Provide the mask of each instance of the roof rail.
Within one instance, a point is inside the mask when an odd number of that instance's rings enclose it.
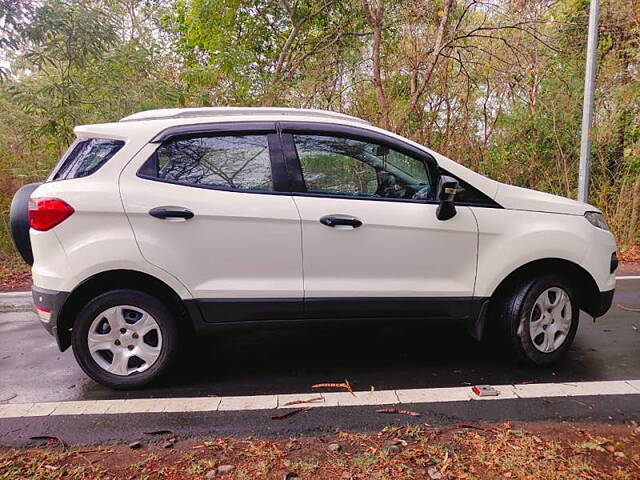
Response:
[[[325,110],[309,109],[301,109],[278,107],[202,107],[198,108],[178,108],[149,110],[136,113],[122,118],[119,122],[167,119],[174,119],[204,117],[208,117],[244,115],[289,115],[306,116],[320,118],[330,118],[341,119],[363,124],[370,124],[368,121],[345,114]]]

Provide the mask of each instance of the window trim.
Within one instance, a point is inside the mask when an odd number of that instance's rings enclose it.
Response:
[[[432,200],[395,198],[312,192],[306,191],[306,186],[293,135],[299,134],[340,137],[385,146],[403,154],[424,162],[429,172],[433,190],[437,191],[438,165],[434,157],[427,153],[387,135],[351,126],[326,124],[313,122],[280,122],[278,125],[280,130],[287,163],[290,167],[291,194],[295,196],[326,198],[334,198],[367,201],[387,201],[403,203],[438,204],[437,198]]]
[[[242,133],[255,135],[277,133],[277,127],[276,122],[229,122],[207,123],[201,123],[178,125],[172,126],[165,129],[156,134],[148,143],[164,143],[171,140],[194,137],[237,135],[242,135]]]
[[[181,128],[173,131],[174,127],[167,129],[172,131],[163,136],[164,140],[160,142],[149,142],[158,143],[157,147],[140,165],[136,172],[136,176],[141,179],[193,188],[224,191],[239,193],[264,194],[289,194],[288,185],[288,177],[284,157],[282,145],[274,123],[260,122],[259,124],[246,122],[238,123],[230,124],[213,124],[217,126],[223,126],[223,128],[192,129],[188,128]],[[190,138],[209,137],[242,136],[251,136],[264,136],[267,141],[273,189],[269,191],[253,189],[242,189],[227,187],[220,185],[209,185],[169,180],[148,175],[142,172],[145,166],[156,153],[160,147],[172,141]],[[193,127],[193,125],[185,125],[177,127]],[[204,124],[211,128],[212,124]],[[153,138],[159,138],[160,134]]]

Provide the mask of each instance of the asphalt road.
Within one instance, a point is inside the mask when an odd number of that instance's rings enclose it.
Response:
[[[558,398],[518,399],[490,401],[451,402],[405,405],[408,409],[420,413],[420,417],[401,415],[383,415],[376,413],[377,406],[313,408],[301,414],[279,421],[272,420],[272,415],[282,414],[282,410],[260,410],[225,412],[160,413],[98,415],[60,416],[0,419],[0,446],[33,446],[44,443],[31,437],[54,436],[61,439],[69,446],[128,443],[137,439],[144,444],[155,443],[161,445],[166,437],[149,435],[144,432],[169,431],[179,439],[194,438],[208,439],[225,437],[288,438],[304,435],[334,434],[336,429],[346,431],[376,431],[390,425],[427,425],[434,428],[443,425],[487,423],[547,421],[581,423],[628,423],[640,419],[640,403],[637,395],[597,396]]]
[[[640,379],[640,314],[620,307],[640,309],[640,280],[619,281],[612,311],[595,323],[583,313],[576,341],[565,361],[549,369],[529,368],[516,364],[495,346],[475,343],[462,329],[455,327],[411,324],[297,328],[227,332],[202,340],[182,352],[181,360],[172,373],[160,385],[143,390],[124,392],[111,391],[88,379],[76,364],[71,349],[60,354],[54,341],[39,324],[35,314],[28,312],[0,313],[0,403],[13,403],[124,398],[179,397],[216,395],[221,396],[309,392],[312,384],[323,382],[340,382],[348,378],[355,390],[415,388],[461,386],[473,384],[500,384]]]

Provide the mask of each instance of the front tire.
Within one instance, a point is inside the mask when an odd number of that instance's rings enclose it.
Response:
[[[567,352],[575,337],[579,320],[579,310],[571,284],[563,276],[551,274],[519,282],[502,300],[498,311],[499,319],[505,339],[517,357],[527,363],[536,366],[546,366],[558,362]]]
[[[174,318],[167,306],[156,298],[146,293],[133,290],[114,290],[100,295],[89,302],[80,311],[74,324],[72,334],[73,351],[77,361],[85,373],[98,383],[114,389],[126,389],[143,387],[155,381],[166,372],[176,357],[178,336]]]

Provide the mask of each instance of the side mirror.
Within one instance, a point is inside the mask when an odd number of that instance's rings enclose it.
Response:
[[[456,215],[456,210],[454,202],[454,199],[459,187],[459,183],[456,179],[449,176],[442,175],[440,179],[438,189],[438,195],[439,205],[436,212],[437,218],[442,221],[450,219]]]

